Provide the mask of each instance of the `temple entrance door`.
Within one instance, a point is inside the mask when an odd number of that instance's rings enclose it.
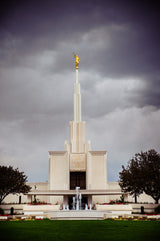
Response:
[[[80,189],[86,189],[86,172],[70,172],[70,190],[74,190],[76,187],[80,187]]]

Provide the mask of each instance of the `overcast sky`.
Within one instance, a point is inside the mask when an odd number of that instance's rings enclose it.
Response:
[[[57,150],[64,150],[64,141],[69,139],[69,121],[73,121],[73,98],[75,74],[73,51],[78,54],[80,59],[79,72],[79,80],[81,85],[82,103],[82,118],[86,123],[86,139],[91,140],[92,150],[107,150],[108,181],[117,181],[121,170],[121,166],[126,164],[137,152],[146,151],[152,148],[160,153],[160,35],[159,31],[160,23],[158,1],[139,1],[96,1],[39,0],[27,1],[6,0],[0,2],[0,163],[4,165],[11,165],[25,172],[30,182],[42,182],[48,180],[48,151]]]

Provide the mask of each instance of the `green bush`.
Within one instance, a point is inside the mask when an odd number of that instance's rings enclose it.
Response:
[[[0,215],[4,215],[4,211],[1,207],[0,210]]]
[[[155,214],[160,214],[160,205],[158,205],[155,209]]]

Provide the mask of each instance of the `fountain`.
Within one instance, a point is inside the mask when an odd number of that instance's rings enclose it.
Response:
[[[79,191],[80,187],[76,187],[76,195],[77,196],[73,197],[73,210],[81,210],[82,200],[82,196],[80,192],[79,194]]]

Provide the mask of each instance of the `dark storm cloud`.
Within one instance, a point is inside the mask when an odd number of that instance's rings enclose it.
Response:
[[[109,170],[117,170],[123,162],[127,161],[131,155],[146,148],[157,148],[160,140],[158,135],[156,136],[158,124],[160,100],[159,42],[159,16],[158,1],[149,2],[133,1],[51,1],[47,0],[41,1],[6,0],[0,2],[0,128],[1,134],[0,155],[6,164],[12,162],[24,169],[31,180],[43,181],[44,171],[46,167],[48,150],[63,150],[63,144],[69,133],[68,121],[73,118],[73,82],[75,78],[72,51],[78,53],[81,59],[79,76],[82,93],[82,108],[83,120],[87,120],[87,129],[94,148],[107,149],[109,153],[109,159],[114,167],[109,166]],[[115,173],[111,172],[108,177],[113,180]],[[30,162],[34,166],[31,169]],[[48,175],[45,174],[45,181]]]
[[[99,71],[111,74],[124,74],[130,72],[132,74],[138,71],[138,73],[150,70],[158,65],[159,55],[158,56],[159,42],[159,34],[157,30],[159,25],[158,11],[155,0],[152,5],[137,3],[128,3],[128,1],[118,1],[118,3],[114,1],[87,1],[83,2],[69,1],[35,1],[31,2],[25,1],[12,1],[12,3],[6,10],[6,15],[4,10],[1,28],[1,34],[5,44],[8,40],[8,45],[3,47],[15,48],[17,52],[21,55],[44,48],[57,49],[60,43],[66,42],[74,40],[79,44],[79,40],[84,33],[87,33],[93,29],[101,27],[109,26],[113,24],[124,25],[128,27],[128,31],[114,31],[110,33],[111,37],[112,45],[108,52],[104,49],[97,54],[96,49],[87,52],[88,64],[86,64],[86,68],[90,67],[94,68],[97,63],[94,59],[95,52],[99,60],[98,65]],[[101,37],[106,37],[101,35],[97,37],[97,41],[100,41]],[[106,61],[107,68],[103,67],[103,62]],[[65,59],[63,55],[60,59]]]
[[[13,66],[16,65],[25,64],[26,55],[38,52],[43,54],[43,50],[50,49],[56,51],[56,62],[50,68],[51,71],[58,72],[67,69],[72,65],[72,59],[68,57],[72,51],[79,51],[82,61],[82,68],[87,71],[96,69],[101,75],[115,77],[147,75],[146,82],[154,83],[155,79],[159,78],[160,49],[159,44],[160,40],[158,28],[160,24],[158,6],[155,0],[153,4],[137,2],[119,1],[87,1],[83,2],[67,1],[35,1],[31,2],[25,1],[11,1],[11,3],[3,3],[3,11],[1,23],[1,64]],[[106,43],[110,41],[109,49]],[[152,105],[152,98],[150,99]]]

